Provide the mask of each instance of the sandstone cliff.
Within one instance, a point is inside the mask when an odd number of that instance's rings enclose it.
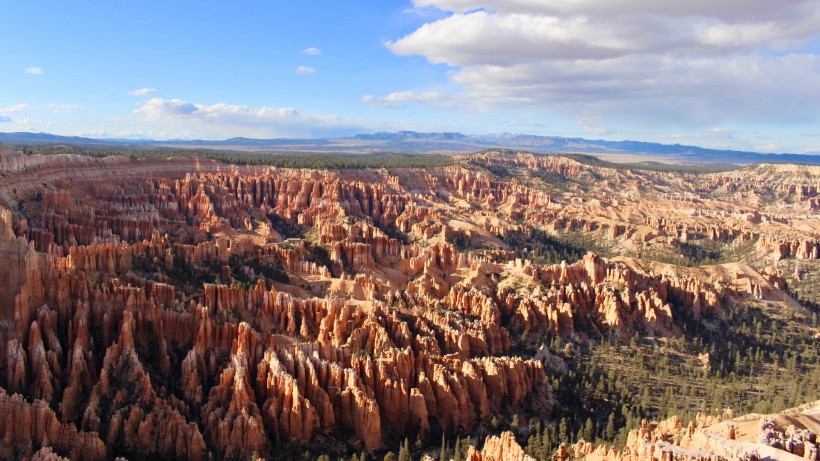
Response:
[[[548,418],[555,403],[548,375],[560,372],[561,365],[511,353],[522,336],[550,335],[583,341],[642,334],[677,336],[684,321],[700,322],[723,315],[723,299],[776,296],[786,286],[782,270],[769,267],[741,280],[722,277],[725,267],[701,272],[662,271],[631,257],[606,258],[593,253],[558,264],[538,264],[511,237],[531,238],[535,229],[557,235],[574,231],[608,243],[614,251],[633,256],[646,244],[676,249],[703,240],[728,245],[745,245],[770,257],[816,260],[819,246],[811,237],[813,221],[767,209],[760,213],[728,213],[725,194],[753,193],[762,186],[728,175],[697,179],[663,176],[664,184],[681,183],[681,190],[707,190],[711,196],[695,197],[663,190],[650,178],[629,170],[606,174],[568,159],[522,155],[508,158],[478,155],[486,165],[538,169],[563,181],[586,180],[571,191],[539,188],[461,167],[409,170],[323,171],[225,165],[214,161],[98,159],[62,156],[46,159],[4,152],[0,160],[9,173],[0,177],[0,396],[4,423],[0,457],[103,459],[117,452],[202,460],[211,455],[232,460],[273,453],[281,446],[334,440],[349,448],[374,452],[403,437],[475,431],[493,417],[520,412]],[[473,459],[523,458],[510,436],[490,439]],[[782,184],[775,194],[782,203],[816,199],[816,187]]]

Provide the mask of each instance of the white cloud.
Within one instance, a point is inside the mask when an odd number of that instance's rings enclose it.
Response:
[[[769,143],[765,144],[756,145],[755,150],[766,152],[773,152],[777,150],[778,149],[778,145],[773,143]]]
[[[778,20],[770,17],[755,18],[746,21],[741,18],[723,22],[719,17],[708,17],[708,10],[698,16],[652,13],[652,8],[619,10],[617,14],[534,13],[526,8],[506,8],[496,12],[482,10],[456,14],[424,25],[410,34],[386,44],[390,50],[399,55],[422,55],[432,62],[460,66],[480,64],[506,65],[523,61],[553,59],[602,59],[641,53],[673,54],[677,56],[698,55],[722,55],[740,50],[752,50],[760,47],[778,49],[800,44],[820,33],[820,12],[803,6],[818,2],[792,0],[798,6],[782,8],[791,12]]]
[[[49,103],[47,106],[48,110],[55,114],[61,114],[59,113],[67,114],[80,107],[78,105],[70,104]]]
[[[0,116],[0,123],[8,123],[12,122],[12,119],[10,117],[6,116]]]
[[[588,130],[607,131],[588,121],[590,111],[601,116],[671,122],[687,121],[699,126],[714,126],[725,121],[801,121],[820,120],[820,56],[805,45],[820,38],[820,0],[743,0],[667,2],[641,0],[414,0],[415,8],[435,8],[448,13],[445,17],[430,20],[409,34],[387,42],[385,46],[398,56],[421,55],[431,62],[452,67],[446,77],[462,91],[448,96],[481,111],[528,106],[573,118]],[[389,95],[371,100],[391,106]]]
[[[296,68],[296,73],[301,74],[315,74],[316,70],[312,67],[301,65]]]
[[[718,2],[711,0],[691,0],[684,2],[661,2],[654,0],[620,0],[616,2],[607,0],[555,0],[548,2],[541,0],[413,0],[416,7],[433,7],[443,10],[463,13],[481,9],[502,14],[516,12],[528,14],[538,14],[560,16],[576,15],[599,16],[619,16],[639,13],[647,15],[670,16],[680,18],[694,17],[707,18],[716,18],[724,21],[741,20],[764,20],[774,18],[790,18],[801,12],[809,11],[816,3],[810,0],[786,0],[779,2],[772,2],[768,0],[725,0]]]
[[[450,77],[467,90],[464,96],[479,107],[549,106],[557,110],[574,110],[577,114],[592,105],[598,112],[648,118],[711,124],[730,118],[749,120],[798,120],[811,114],[820,103],[820,56],[802,55],[789,55],[777,57],[744,56],[679,60],[644,56],[631,56],[604,60],[552,61],[519,64],[507,67],[493,66],[470,66]]]
[[[576,117],[575,120],[585,131],[591,134],[600,135],[608,134],[609,132],[606,127],[606,117],[600,113],[584,112]]]
[[[322,50],[318,48],[314,47],[311,47],[304,49],[301,51],[303,54],[310,55],[317,55],[322,54]]]
[[[138,109],[135,112],[150,121],[160,120],[164,118],[175,117],[180,117],[189,115],[200,110],[196,105],[180,99],[165,100],[160,98],[152,98],[146,102]]]
[[[142,88],[133,90],[128,92],[129,95],[136,97],[145,96],[156,92],[158,90],[155,88],[149,88],[145,87],[147,88]]]
[[[25,73],[35,75],[41,75],[45,72],[39,67],[28,67],[26,68],[25,69]]]
[[[0,114],[9,113],[16,113],[28,107],[28,104],[22,103],[21,104],[17,104],[12,106],[0,107]]]
[[[377,124],[369,121],[344,118],[328,114],[316,114],[301,112],[292,108],[251,107],[243,105],[218,104],[208,105],[193,103],[179,99],[169,99],[153,98],[141,104],[135,112],[146,123],[161,126],[163,130],[175,132],[179,136],[199,137],[209,139],[243,136],[260,138],[281,137],[312,137],[345,136],[355,133],[387,128],[382,124]]]
[[[422,54],[432,63],[445,63],[457,66],[482,65],[510,65],[518,62],[545,59],[608,58],[640,52],[654,51],[662,47],[663,43],[642,40],[640,27],[627,27],[617,24],[595,24],[584,18],[563,19],[549,16],[538,16],[522,14],[497,15],[481,11],[467,14],[455,14],[445,19],[426,24],[408,36],[387,44],[389,49],[399,55]]]
[[[710,128],[703,133],[698,134],[703,137],[707,137],[711,139],[718,139],[729,140],[734,139],[738,137],[738,133],[734,130],[724,126],[719,126]]]
[[[361,98],[362,101],[372,107],[381,108],[404,108],[406,102],[413,102],[417,103],[424,102],[432,102],[441,104],[445,103],[448,97],[437,91],[423,92],[419,93],[410,91],[404,91],[400,92],[394,92],[382,97],[371,95],[366,95]]]
[[[13,127],[8,128],[15,131],[25,131],[52,132],[59,125],[53,122],[49,122],[27,118],[17,119],[12,121]]]

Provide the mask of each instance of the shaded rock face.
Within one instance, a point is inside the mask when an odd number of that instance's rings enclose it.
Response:
[[[474,431],[488,418],[522,411],[548,417],[555,402],[546,375],[565,372],[567,365],[546,356],[528,359],[511,355],[511,343],[523,333],[550,333],[567,337],[631,336],[635,331],[677,335],[681,319],[720,315],[720,299],[733,291],[695,276],[657,275],[621,260],[608,260],[592,253],[575,262],[542,266],[519,258],[498,238],[521,230],[521,225],[577,229],[621,241],[638,237],[646,218],[624,224],[591,222],[547,193],[457,167],[423,170],[322,172],[233,166],[202,160],[137,161],[60,156],[48,161],[2,152],[0,158],[11,169],[0,181],[0,354],[3,449],[28,456],[102,459],[114,452],[183,459],[248,459],[252,454],[269,455],[282,446],[333,439],[354,448],[375,451],[400,437]],[[591,174],[587,168],[565,159],[548,161],[523,157],[515,161],[565,177]],[[452,243],[455,235],[498,244],[495,250],[467,253]],[[485,445],[487,459],[518,452],[507,435]],[[651,222],[657,232],[684,232],[674,222]],[[708,228],[689,225],[687,240]],[[814,247],[807,244],[794,250],[809,258]]]
[[[800,457],[810,460],[816,460],[820,459],[820,455],[818,455],[818,435],[810,429],[804,427],[798,428],[791,424],[784,428],[777,422],[776,417],[765,417],[760,419],[759,424],[757,441],[764,445],[788,452]]]
[[[3,435],[3,442],[0,446],[0,456],[4,459],[14,459],[16,454],[34,451],[36,446],[49,446],[69,455],[73,459],[106,459],[106,446],[96,433],[78,431],[74,424],[65,424],[59,421],[55,414],[44,400],[26,401],[20,394],[10,395],[0,388],[0,431]],[[38,455],[49,460],[47,453],[38,451],[34,456]]]

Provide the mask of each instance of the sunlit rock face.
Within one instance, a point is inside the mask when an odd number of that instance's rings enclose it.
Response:
[[[645,334],[668,336],[680,334],[682,322],[720,315],[725,297],[769,297],[782,288],[782,272],[648,268],[636,257],[639,249],[654,245],[668,249],[700,239],[745,242],[768,258],[817,259],[818,245],[788,212],[733,215],[725,204],[745,193],[752,204],[760,183],[729,174],[693,178],[659,173],[664,182],[635,172],[594,168],[558,157],[476,155],[472,160],[486,166],[535,169],[578,185],[562,190],[459,166],[425,169],[327,171],[232,166],[213,161],[185,159],[145,160],[26,156],[3,150],[0,157],[8,172],[0,180],[0,403],[0,457],[105,459],[116,453],[185,459],[247,459],[254,455],[269,456],[282,446],[336,441],[357,450],[376,451],[408,436],[477,431],[492,417],[519,413],[548,417],[555,403],[543,361],[513,351],[521,334],[572,337],[582,341]],[[589,253],[561,263],[546,264],[530,252],[537,232],[575,232],[596,239],[613,257]],[[816,184],[791,185],[775,185],[777,198],[794,204],[791,214],[815,209]],[[527,459],[505,434],[489,441],[468,459]],[[512,244],[512,238],[531,239],[524,245]]]

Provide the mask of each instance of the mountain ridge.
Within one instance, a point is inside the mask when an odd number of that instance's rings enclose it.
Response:
[[[172,140],[95,138],[57,135],[49,133],[13,132],[0,132],[0,143],[58,143],[127,146],[185,148],[215,148],[280,152],[354,153],[391,152],[424,153],[440,152],[458,153],[500,148],[528,150],[539,153],[553,153],[572,152],[592,154],[626,154],[641,155],[676,162],[710,163],[715,162],[746,163],[769,162],[820,164],[820,155],[785,153],[764,153],[727,149],[715,149],[696,146],[629,140],[612,141],[608,140],[506,133],[499,134],[467,135],[456,132],[422,132],[408,131],[363,133],[341,138],[258,138],[236,137],[220,140],[176,139]]]

